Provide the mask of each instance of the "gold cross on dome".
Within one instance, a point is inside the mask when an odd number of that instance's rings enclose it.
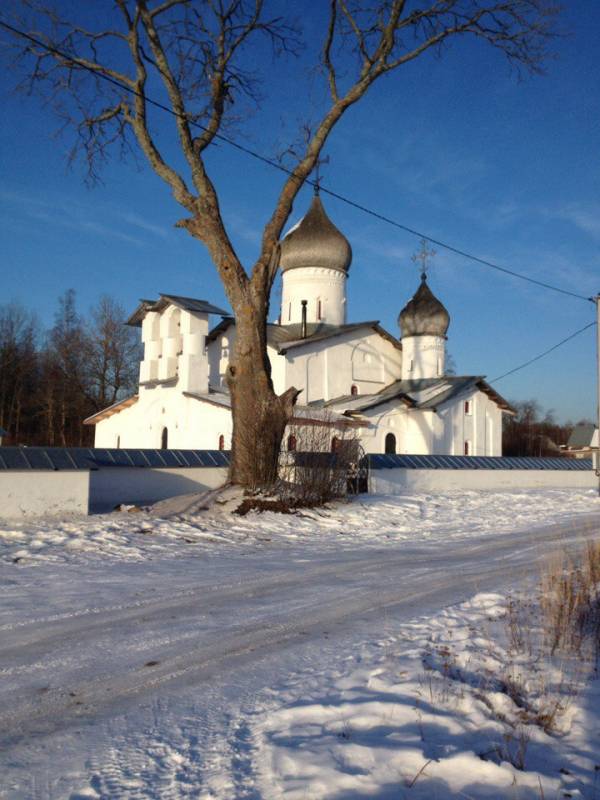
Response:
[[[429,265],[428,261],[436,255],[436,251],[432,248],[428,249],[427,245],[429,240],[422,238],[420,242],[420,250],[413,254],[412,259],[413,263],[420,265],[421,275],[421,279],[426,279]]]
[[[321,180],[322,179],[321,172],[321,165],[329,164],[330,158],[329,156],[326,156],[322,158],[317,158],[315,165],[315,170],[314,191],[315,195],[319,195]]]

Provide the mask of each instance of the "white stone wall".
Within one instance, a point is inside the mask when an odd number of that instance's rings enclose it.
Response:
[[[318,342],[309,342],[305,345],[295,347],[286,354],[285,386],[294,386],[301,390],[298,402],[302,404],[321,399],[328,400],[351,394],[352,385],[356,385],[359,394],[376,393],[390,383],[400,378],[402,354],[395,346],[374,331],[363,329]]]
[[[597,488],[597,479],[593,471],[541,470],[451,470],[403,469],[384,469],[370,471],[370,492],[380,494],[401,494],[405,492],[460,490],[479,490],[502,491],[508,489],[587,488]]]
[[[144,357],[140,365],[140,392],[144,392],[146,384],[156,381],[167,381],[178,379],[182,391],[190,391],[200,393],[208,392],[208,359],[205,346],[205,339],[208,332],[208,314],[193,313],[170,305],[161,313],[148,311],[142,323],[142,340],[144,347]]]
[[[137,403],[96,424],[95,447],[119,448],[161,448],[163,428],[168,430],[168,447],[178,449],[219,449],[219,435],[225,436],[225,449],[230,449],[232,426],[230,410],[205,401],[183,395],[178,386],[168,387],[158,385],[141,393]]]
[[[89,475],[88,470],[76,471],[42,471],[26,470],[22,471],[2,470],[0,474],[0,517],[5,519],[47,516],[63,516],[88,513]]]
[[[89,504],[91,512],[98,513],[109,511],[121,504],[147,504],[179,495],[195,493],[219,487],[227,481],[227,467],[169,468],[149,468],[107,467],[90,472],[90,497]]]
[[[422,336],[411,336],[402,338],[402,351],[403,355],[402,374],[402,379],[411,379],[434,378],[443,376],[445,372],[445,337],[424,335]]]
[[[362,414],[369,421],[369,425],[361,429],[361,439],[365,451],[371,453],[384,453],[386,434],[391,433],[396,437],[396,454],[434,454],[464,455],[464,442],[469,441],[470,455],[502,456],[502,411],[486,394],[478,390],[471,390],[434,410],[411,409],[397,400],[367,410]],[[465,413],[465,404],[469,401],[469,414]]]
[[[281,325],[298,323],[302,322],[302,300],[307,300],[307,322],[312,323],[320,322],[336,325],[346,324],[346,274],[338,270],[310,267],[285,270],[282,275]]]
[[[213,389],[226,388],[226,372],[229,361],[236,340],[235,325],[230,325],[225,332],[220,335],[207,346],[208,364],[208,374],[209,384]]]

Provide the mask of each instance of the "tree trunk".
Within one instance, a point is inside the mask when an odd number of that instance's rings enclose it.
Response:
[[[232,403],[233,429],[230,476],[232,482],[251,490],[272,488],[277,479],[280,448],[286,425],[291,417],[298,391],[292,387],[280,396],[275,395],[271,378],[271,370],[266,349],[266,314],[263,307],[266,302],[263,298],[254,299],[249,290],[247,300],[236,311],[236,339],[227,374]]]

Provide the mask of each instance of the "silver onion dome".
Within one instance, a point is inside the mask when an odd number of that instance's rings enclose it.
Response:
[[[343,234],[335,227],[326,214],[319,196],[315,195],[308,211],[301,221],[288,232],[281,242],[280,268],[284,272],[292,269],[312,267],[325,268],[347,273],[352,259],[352,252],[350,244]]]
[[[421,283],[417,291],[399,314],[398,321],[402,337],[424,335],[445,336],[449,327],[450,321],[449,313],[443,305],[432,293],[427,283],[426,275],[424,272],[421,277]]]

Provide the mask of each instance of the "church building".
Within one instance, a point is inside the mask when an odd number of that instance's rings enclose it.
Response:
[[[481,376],[446,375],[446,340],[451,317],[429,287],[425,271],[417,290],[399,314],[399,339],[375,321],[348,322],[346,288],[353,253],[349,242],[328,218],[319,195],[315,195],[307,215],[285,235],[281,242],[282,302],[278,324],[268,324],[268,350],[275,392],[281,393],[291,386],[301,390],[285,446],[301,449],[301,428],[317,425],[330,428],[333,447],[337,432],[351,427],[367,453],[381,453],[496,456],[502,455],[502,414],[513,412],[509,405]],[[143,300],[127,322],[140,328],[144,349],[138,393],[88,418],[85,423],[95,425],[95,447],[111,448],[230,449],[232,428],[231,405],[225,378],[229,356],[236,338],[235,320],[225,311],[203,300],[164,294],[156,300]],[[210,316],[222,319],[211,327]]]

